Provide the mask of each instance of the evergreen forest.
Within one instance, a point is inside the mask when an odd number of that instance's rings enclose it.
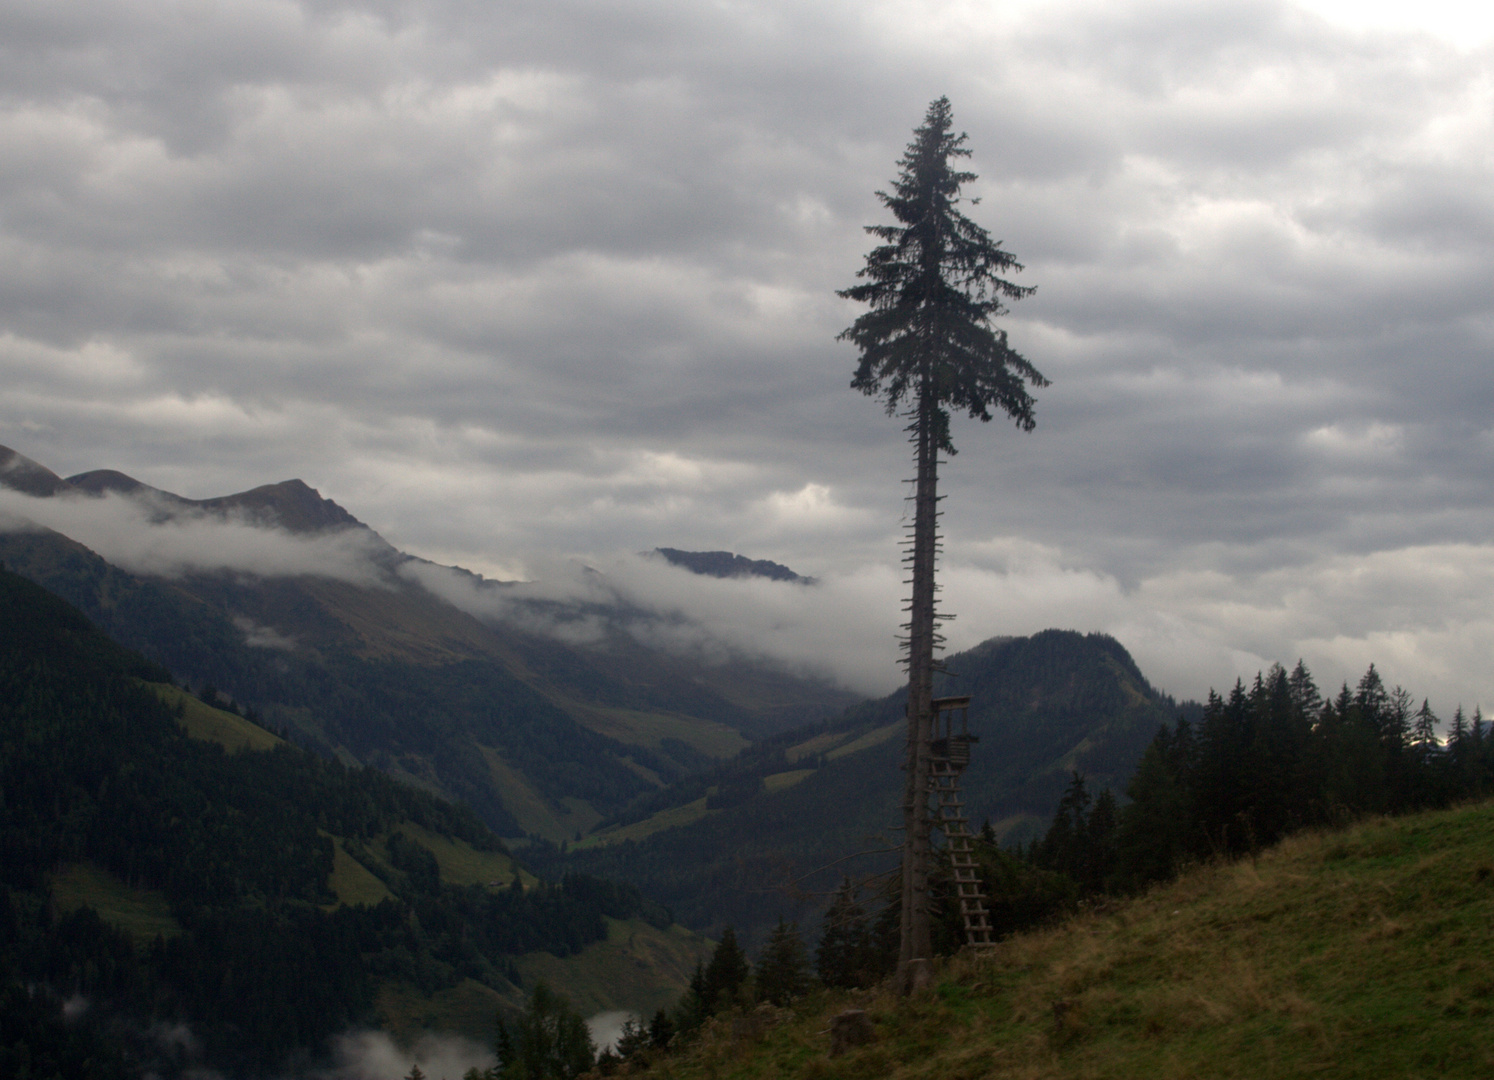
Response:
[[[517,979],[511,958],[538,949],[563,957],[607,936],[607,919],[639,916],[665,926],[669,915],[628,887],[578,875],[526,887],[517,871],[507,883],[456,885],[443,881],[436,856],[413,836],[432,834],[481,852],[502,853],[502,844],[474,814],[371,769],[351,768],[282,743],[269,750],[229,753],[216,743],[190,738],[161,693],[171,674],[107,639],[77,611],[28,581],[0,569],[0,991],[6,1000],[0,1074],[10,1077],[169,1075],[204,1064],[228,1073],[268,1071],[350,1025],[369,1022],[378,985],[395,982],[429,993],[466,979],[509,990]],[[164,898],[163,929],[144,941],[104,919],[87,903],[64,911],[52,889],[59,869],[88,866],[131,891]],[[356,856],[387,893],[378,903],[342,904],[330,884],[338,859]],[[180,1039],[162,1039],[165,1029],[189,1032]]]

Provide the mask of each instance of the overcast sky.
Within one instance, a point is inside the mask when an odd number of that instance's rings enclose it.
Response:
[[[1003,321],[1014,345],[1049,378],[1030,435],[1004,423],[956,422],[957,457],[945,468],[946,591],[954,645],[1055,626],[1114,632],[1158,685],[1182,697],[1303,656],[1325,684],[1355,679],[1370,662],[1442,711],[1494,698],[1494,16],[1449,3],[1032,3],[474,0],[326,3],[315,0],[0,0],[0,441],[63,474],[106,466],[193,498],[299,476],[405,550],[492,574],[536,577],[567,555],[609,565],[653,546],[733,550],[823,578],[820,599],[758,605],[752,631],[829,663],[863,689],[889,688],[908,453],[900,425],[847,385],[857,357],[834,338],[859,312],[833,293],[853,283],[898,157],[931,98],[947,93],[973,153],[975,216],[1027,266],[1019,280],[1038,289]]]

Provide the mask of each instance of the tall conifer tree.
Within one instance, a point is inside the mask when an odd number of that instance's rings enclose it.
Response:
[[[808,991],[810,984],[810,971],[808,954],[795,924],[786,922],[780,917],[779,923],[772,932],[759,960],[756,972],[756,993],[759,1001],[768,1001],[778,1006],[784,1006]]]
[[[732,1004],[739,990],[750,974],[750,968],[745,954],[738,943],[733,926],[728,926],[724,929],[721,940],[704,970],[701,995],[705,1003],[707,1013],[713,1013]]]
[[[929,878],[932,852],[928,803],[929,755],[933,724],[932,693],[937,637],[935,570],[937,551],[937,469],[940,454],[954,454],[949,425],[951,407],[988,422],[996,409],[1009,415],[1024,431],[1033,428],[1033,399],[1027,388],[1048,385],[1042,375],[1008,344],[1007,334],[991,322],[1006,311],[1003,300],[1016,300],[1033,292],[1001,276],[1021,269],[1020,263],[959,209],[961,187],[977,177],[954,166],[957,159],[969,156],[965,134],[953,134],[951,104],[944,96],[932,102],[904,155],[891,191],[876,193],[897,223],[866,227],[880,242],[857,275],[865,281],[838,294],[870,306],[842,335],[862,352],[851,386],[882,401],[889,415],[905,416],[916,463],[915,516],[911,546],[912,584],[906,658],[909,685],[899,985],[908,992],[932,953]]]

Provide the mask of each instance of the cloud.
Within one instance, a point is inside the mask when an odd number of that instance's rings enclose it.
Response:
[[[226,517],[174,508],[166,520],[149,497],[128,497],[110,493],[100,498],[63,495],[49,498],[37,498],[0,488],[0,530],[19,531],[40,527],[51,529],[83,544],[110,562],[132,573],[168,577],[222,570],[267,577],[317,575],[371,587],[389,584],[376,559],[387,550],[372,533],[357,528],[302,537],[277,529],[262,527],[237,516]],[[288,648],[288,642],[271,631],[247,626],[250,644]]]
[[[1467,6],[1228,0],[947,4],[924,0],[719,5],[520,0],[502,5],[252,0],[207,11],[109,0],[80,15],[53,4],[0,11],[0,441],[63,472],[110,466],[200,498],[304,474],[406,551],[509,578],[573,556],[602,568],[656,546],[744,551],[819,577],[845,619],[777,611],[777,594],[707,587],[700,624],[761,654],[806,656],[859,685],[872,685],[897,619],[897,548],[908,463],[900,425],[846,387],[855,358],[833,338],[857,313],[833,293],[853,282],[897,158],[929,98],[948,92],[973,152],[975,215],[1027,265],[1021,280],[1039,288],[1006,319],[1013,343],[1049,377],[1032,435],[960,423],[944,481],[949,574],[982,565],[988,543],[1031,545],[1026,571],[970,570],[966,593],[1012,604],[969,607],[957,626],[973,637],[1052,625],[1129,627],[1180,693],[1254,663],[1320,647],[1325,666],[1383,647],[1467,695],[1484,679],[1461,640],[1482,641],[1479,616],[1459,605],[1443,629],[1428,608],[1407,627],[1365,624],[1352,603],[1290,604],[1346,568],[1448,561],[1494,536],[1494,155],[1490,23]],[[200,563],[206,525],[149,541],[122,522],[121,556],[175,573]],[[224,534],[238,566],[303,567],[313,553],[250,534]],[[576,617],[550,626],[587,641],[603,627]],[[664,580],[659,612],[690,602]],[[357,574],[357,551],[322,553]]]
[[[944,626],[950,654],[997,635],[1026,635],[1054,627],[1107,632],[1126,645],[1155,686],[1178,697],[1198,699],[1271,667],[1304,659],[1324,688],[1355,681],[1373,661],[1386,679],[1446,707],[1494,700],[1494,687],[1477,658],[1494,645],[1494,619],[1487,616],[1483,598],[1494,588],[1494,545],[1411,547],[1366,556],[1343,555],[1303,560],[1293,565],[1226,573],[1207,565],[1169,568],[1128,587],[1060,550],[1014,537],[1000,537],[967,546],[941,568],[943,610],[956,617]],[[906,588],[897,572],[881,564],[828,573],[811,586],[751,578],[720,579],[696,575],[656,558],[628,555],[586,564],[560,561],[544,565],[537,581],[499,586],[441,567],[408,563],[401,571],[473,614],[584,646],[603,646],[610,632],[628,633],[647,645],[717,663],[743,655],[830,680],[868,695],[890,693],[901,681],[896,627],[901,620]]]
[[[621,1036],[624,1025],[629,1021],[640,1021],[641,1017],[631,1012],[618,1010],[598,1013],[586,1019],[589,1033],[599,1052],[615,1046],[617,1039]]]
[[[940,568],[949,652],[958,652],[992,636],[1063,627],[1108,632],[1128,647],[1155,685],[1180,697],[1199,697],[1279,663],[1305,659],[1325,687],[1356,679],[1368,663],[1444,711],[1494,700],[1483,658],[1494,645],[1487,599],[1494,591],[1494,545],[1483,543],[1407,544],[1372,552],[1319,554],[1306,544],[1265,557],[1249,542],[1198,550],[1189,564],[1160,567],[1129,582],[1089,566],[1085,555],[1011,535],[961,542]],[[897,637],[906,587],[898,570],[881,562],[821,567],[813,585],[748,578],[722,579],[698,575],[647,554],[616,553],[583,560],[566,557],[533,558],[521,569],[526,579],[493,581],[460,569],[414,559],[387,570],[387,550],[374,534],[355,529],[305,538],[246,522],[156,505],[149,497],[31,497],[0,490],[0,526],[9,531],[47,527],[63,532],[131,572],[165,576],[221,571],[270,576],[313,574],[373,587],[394,587],[395,573],[474,615],[585,648],[606,648],[613,634],[713,664],[745,656],[873,695],[892,691],[901,681]],[[1331,455],[1375,458],[1399,440],[1393,429],[1326,432],[1317,438]],[[294,650],[296,641],[245,619],[238,621],[248,645]],[[772,500],[797,512],[818,513],[833,500],[811,487]]]
[[[245,642],[249,647],[273,649],[284,651],[293,651],[297,646],[295,639],[280,633],[273,628],[261,625],[245,617],[233,618],[234,625],[244,634]]]
[[[379,1031],[357,1031],[342,1035],[333,1042],[333,1067],[315,1072],[316,1080],[378,1080],[407,1075],[412,1065],[418,1065],[423,1074],[437,1080],[448,1078],[455,1080],[474,1068],[483,1073],[497,1061],[491,1051],[467,1039],[448,1035],[424,1035],[409,1049],[402,1048],[386,1033]]]

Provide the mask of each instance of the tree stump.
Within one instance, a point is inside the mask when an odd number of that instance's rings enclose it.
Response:
[[[844,1011],[832,1018],[830,1025],[831,1047],[828,1055],[833,1058],[839,1056],[851,1047],[866,1045],[875,1041],[875,1030],[871,1021],[865,1010],[853,1009]]]

